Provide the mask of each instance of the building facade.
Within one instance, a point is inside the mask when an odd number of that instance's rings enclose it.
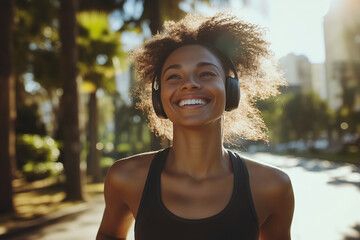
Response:
[[[284,71],[284,76],[287,80],[288,86],[287,92],[301,93],[305,93],[313,91],[312,86],[312,66],[307,57],[303,55],[296,55],[291,53],[283,57],[279,60],[281,69]]]
[[[334,0],[328,12],[324,18],[324,33],[326,56],[326,72],[328,99],[329,106],[334,110],[338,110],[343,107],[347,108],[351,111],[360,111],[360,0]]]

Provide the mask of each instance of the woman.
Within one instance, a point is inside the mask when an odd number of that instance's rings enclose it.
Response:
[[[165,33],[158,34],[131,53],[136,63],[136,72],[140,80],[137,92],[140,102],[138,106],[148,114],[150,122],[148,126],[159,135],[172,139],[172,146],[164,150],[137,155],[116,162],[109,171],[106,178],[104,191],[106,206],[97,239],[126,239],[130,227],[135,218],[135,240],[192,239],[200,240],[223,239],[233,240],[237,239],[290,240],[290,229],[294,205],[293,193],[290,180],[286,174],[279,170],[241,157],[223,147],[224,138],[230,142],[239,137],[255,140],[262,139],[266,141],[266,128],[255,105],[255,101],[278,93],[278,87],[285,84],[269,51],[267,42],[263,40],[262,33],[258,27],[244,22],[224,11],[213,17],[204,17],[200,15],[188,15],[179,22],[165,22]]]

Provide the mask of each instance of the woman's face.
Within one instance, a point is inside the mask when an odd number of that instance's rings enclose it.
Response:
[[[200,45],[187,45],[177,49],[168,56],[162,68],[161,77],[161,98],[164,109],[167,116],[172,121],[174,125],[178,124],[186,126],[199,126],[219,120],[224,111],[226,102],[225,89],[225,74],[219,59],[207,48]]]

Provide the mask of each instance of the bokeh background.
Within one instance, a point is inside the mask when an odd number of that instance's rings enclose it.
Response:
[[[208,16],[229,8],[237,15],[245,20],[259,25],[266,30],[266,36],[289,84],[280,95],[257,103],[268,126],[269,144],[238,139],[237,146],[228,146],[245,154],[285,169],[293,178],[299,209],[306,211],[306,206],[312,206],[309,218],[321,215],[316,221],[319,225],[306,222],[306,217],[295,211],[293,239],[360,239],[360,169],[360,0],[106,0],[2,0],[0,7],[0,238],[19,234],[29,225],[20,225],[82,204],[102,195],[104,177],[108,168],[118,159],[141,152],[160,149],[170,144],[167,140],[156,137],[148,129],[146,116],[134,107],[137,101],[130,93],[137,81],[128,52],[162,29],[162,23],[166,20],[178,20],[188,13],[200,13]],[[324,200],[306,195],[315,193],[305,190],[323,182],[321,189],[330,193]],[[332,234],[333,238],[321,237],[321,221],[328,230],[333,225],[338,235]],[[338,215],[322,215],[326,211],[333,210],[340,206],[345,206],[335,211]],[[91,228],[95,233],[102,214],[98,213],[97,220]],[[330,183],[337,186],[337,194],[326,188]],[[327,173],[328,180],[320,180],[319,175]],[[35,221],[31,226],[35,228],[45,224]],[[338,223],[340,215],[349,222]],[[22,236],[18,239],[33,238]],[[294,171],[301,168],[302,173]]]

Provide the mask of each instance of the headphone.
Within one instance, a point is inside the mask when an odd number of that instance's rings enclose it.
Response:
[[[237,108],[239,104],[240,97],[240,93],[239,80],[236,69],[234,64],[230,58],[228,58],[232,68],[233,73],[235,77],[227,76],[225,80],[225,84],[226,102],[225,111],[230,111]],[[160,118],[167,119],[167,116],[164,110],[161,99],[161,87],[160,74],[155,72],[152,83],[152,99],[153,107],[157,116]]]

